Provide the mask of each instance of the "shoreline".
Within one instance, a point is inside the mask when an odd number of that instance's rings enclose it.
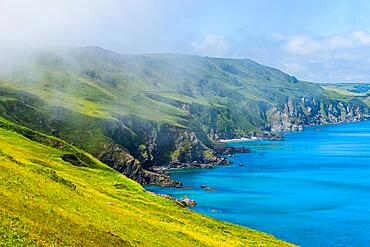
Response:
[[[159,193],[165,193],[176,196],[178,198],[185,194],[198,202],[199,206],[193,209],[198,212],[215,218],[219,218],[239,224],[250,226],[258,221],[250,219],[256,216],[252,209],[257,209],[262,205],[264,215],[270,215],[272,209],[280,209],[281,205],[280,193],[276,193],[274,201],[269,204],[265,204],[265,200],[272,197],[269,192],[271,186],[264,186],[271,183],[279,184],[275,191],[284,191],[284,180],[287,176],[284,172],[292,172],[288,175],[298,179],[294,179],[297,190],[293,189],[288,192],[295,195],[299,199],[302,195],[302,188],[310,190],[304,183],[300,184],[299,179],[306,176],[300,164],[297,167],[294,160],[303,157],[305,166],[310,170],[312,164],[319,177],[318,181],[322,182],[318,187],[317,191],[330,194],[325,184],[328,179],[326,174],[330,174],[335,182],[342,174],[344,178],[348,174],[346,170],[340,170],[338,177],[336,172],[321,173],[323,167],[336,171],[336,167],[331,167],[331,163],[325,162],[333,157],[333,162],[338,163],[338,167],[342,168],[342,164],[348,164],[345,162],[341,163],[341,155],[336,154],[337,149],[335,144],[341,145],[341,143],[350,144],[355,143],[354,148],[356,148],[364,142],[368,142],[366,135],[357,141],[349,137],[339,137],[331,133],[354,133],[358,130],[369,132],[369,120],[363,121],[358,121],[330,124],[319,126],[312,126],[305,128],[305,132],[301,131],[295,133],[293,137],[287,136],[286,142],[292,144],[285,147],[280,150],[276,150],[273,146],[266,149],[275,151],[263,157],[255,154],[253,158],[248,155],[235,159],[235,167],[228,169],[222,168],[216,168],[218,172],[207,171],[193,177],[191,170],[183,173],[176,174],[176,177],[187,185],[193,185],[195,189],[176,190],[178,189],[164,189],[150,188]],[[254,203],[253,208],[248,205],[240,210],[246,200],[242,193],[249,193],[250,198],[254,198],[256,194],[263,195],[258,198],[261,202]],[[255,176],[249,174],[251,169],[259,174],[261,163],[262,170],[267,174],[258,175],[258,181],[252,185],[256,187],[249,187],[250,179],[254,180]],[[317,139],[323,140],[331,146],[330,151],[334,151],[334,153],[326,151],[316,147],[321,147]],[[272,234],[277,234],[269,229],[268,220],[262,220],[260,225],[264,227],[263,230]],[[202,185],[217,188],[221,192],[208,192],[200,189]],[[232,189],[236,195],[226,203],[227,207],[222,204]],[[343,208],[334,220],[341,223],[341,215],[346,215],[346,209]],[[322,217],[322,211],[309,210],[313,217]],[[308,204],[313,200],[320,200],[315,197],[315,194],[310,194],[311,198],[305,199]],[[245,169],[239,167],[239,163],[248,164],[248,159],[252,164]],[[287,202],[292,202],[291,195],[282,195]],[[298,223],[301,218],[291,215],[292,222],[296,220]],[[302,211],[307,212],[306,207],[307,203],[300,205]],[[256,154],[263,143],[257,142]],[[333,208],[326,215],[331,216],[331,212],[336,212],[337,208]],[[281,170],[269,169],[263,167],[273,167],[274,165]],[[342,188],[337,187],[335,193],[342,193]],[[285,217],[283,212],[276,221],[276,222]],[[307,149],[306,146],[315,145],[315,149]],[[233,184],[234,176],[241,178]],[[247,173],[246,177],[239,176],[239,173]],[[361,150],[355,149],[360,152],[354,155],[363,155]],[[246,189],[239,193],[239,186]],[[274,176],[278,171],[282,171],[281,175]],[[314,229],[319,229],[321,235],[321,224]],[[349,172],[352,167],[344,166]],[[228,176],[227,180],[223,180],[223,175]],[[280,166],[287,161],[289,163],[285,166]],[[322,132],[317,132],[316,128],[322,129]],[[363,163],[360,159],[356,165]],[[294,233],[300,229],[293,228]],[[363,176],[360,171],[359,175],[362,179]],[[311,181],[313,186],[317,181]],[[357,179],[349,182],[356,183]],[[236,201],[241,205],[234,205]],[[327,232],[331,232],[330,228],[327,228]],[[306,227],[311,227],[309,222]],[[301,156],[300,151],[305,155]],[[322,152],[326,155],[321,156]],[[348,157],[349,162],[352,158]],[[249,142],[244,144],[248,146]],[[322,234],[326,233],[325,229]],[[345,150],[343,154],[347,154]],[[294,165],[292,169],[290,165]],[[239,216],[243,213],[243,217]]]
[[[234,143],[241,142],[247,142],[261,140],[265,140],[278,141],[283,139],[283,135],[281,134],[300,131],[304,131],[305,128],[309,128],[321,126],[326,126],[344,124],[355,123],[365,121],[369,121],[370,119],[370,115],[365,115],[362,119],[344,120],[336,122],[321,123],[317,124],[312,124],[302,125],[302,128],[297,130],[291,129],[292,130],[273,131],[265,132],[262,134],[251,136],[237,138],[225,139],[220,139],[216,141],[216,144]]]
[[[220,144],[230,143],[237,142],[247,142],[251,141],[264,140],[279,141],[283,139],[283,136],[279,133],[283,133],[281,132],[265,132],[258,134],[254,135],[246,136],[238,138],[226,139],[220,139],[215,141],[217,146],[217,144]]]
[[[261,140],[255,137],[256,138],[251,137],[253,138],[242,138],[226,139],[221,139],[216,142],[221,143],[239,142],[245,142],[257,140]]]
[[[162,166],[158,166],[152,167],[150,171],[160,175],[164,175],[173,180],[167,173],[167,171],[175,170],[180,169],[211,169],[218,166],[227,166],[233,163],[227,158],[237,153],[249,153],[253,151],[245,147],[237,147],[226,145],[230,143],[247,142],[262,140],[279,141],[284,140],[283,134],[291,132],[304,131],[305,128],[309,128],[321,126],[344,124],[366,121],[370,120],[370,116],[365,116],[361,119],[354,119],[351,121],[341,121],[329,123],[312,124],[303,126],[303,129],[299,130],[290,130],[275,132],[266,132],[255,135],[238,138],[226,139],[220,139],[215,142],[215,146],[213,150],[219,155],[218,160],[204,163],[195,161],[192,163],[173,163]],[[184,186],[181,182],[175,181],[174,183],[152,184],[147,184],[150,185],[170,187],[175,187],[180,188]]]

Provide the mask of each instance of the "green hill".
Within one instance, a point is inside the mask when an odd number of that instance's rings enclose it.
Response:
[[[41,49],[10,53],[0,70],[0,201],[0,245],[11,246],[33,245],[50,246],[104,246],[133,245],[142,246],[165,245],[187,246],[192,245],[207,246],[244,245],[263,246],[289,245],[267,234],[205,217],[182,207],[175,202],[147,192],[139,184],[179,185],[163,173],[157,173],[154,168],[169,164],[176,166],[194,166],[223,164],[224,160],[215,152],[218,139],[257,136],[272,131],[297,130],[307,125],[357,121],[368,117],[367,101],[362,92],[343,93],[344,88],[334,89],[299,80],[278,70],[261,65],[247,59],[226,59],[174,54],[125,55],[95,47],[80,48]]]
[[[223,162],[214,150],[214,144],[218,139],[234,138],[257,135],[266,131],[299,130],[306,125],[331,123],[360,120],[368,116],[368,107],[361,99],[348,95],[344,96],[325,90],[317,84],[301,81],[276,69],[264,66],[247,59],[226,59],[174,54],[130,55],[120,54],[97,47],[41,49],[13,55],[15,65],[0,69],[0,116],[43,133],[56,136],[86,151],[105,163],[142,184],[175,184],[172,180],[164,175],[148,172],[155,167],[167,164],[180,165],[207,164],[219,164]]]
[[[242,246],[250,245],[257,246],[289,246],[289,244],[277,240],[270,235],[206,217],[177,205],[174,201],[163,198],[147,192],[137,183],[128,179],[86,153],[56,138],[47,136],[0,119],[0,222],[0,246],[157,246],[223,246],[227,245]]]

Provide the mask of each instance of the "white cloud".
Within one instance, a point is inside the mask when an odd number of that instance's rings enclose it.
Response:
[[[262,64],[277,68],[302,80],[317,82],[370,82],[370,33],[359,30],[323,37],[312,37],[305,35],[274,35],[266,34],[254,36],[247,33],[243,35],[239,34],[238,39],[234,39],[233,36],[228,36],[209,34],[195,42],[190,42],[191,48],[190,52],[208,56],[225,57],[248,58],[252,59]]]
[[[198,53],[202,55],[217,56],[223,56],[227,54],[230,50],[230,46],[229,42],[224,36],[220,35],[209,34],[205,36],[199,41],[195,41],[191,42],[191,45],[194,50]]]
[[[364,47],[370,47],[370,34],[364,31],[357,30],[341,34],[325,37],[314,38],[303,35],[295,35],[291,36],[279,35],[274,35],[273,37],[278,40],[282,42],[282,47],[285,51],[296,54],[301,55],[309,55],[317,53],[338,50],[342,50],[359,48]]]
[[[138,36],[142,36],[148,33],[155,32],[158,28],[158,16],[160,12],[160,5],[144,0],[64,0],[60,1],[56,0],[0,0],[0,46],[77,46],[109,44],[114,42],[121,43],[128,39],[127,35],[128,33],[139,40]],[[146,20],[150,19],[150,23]]]

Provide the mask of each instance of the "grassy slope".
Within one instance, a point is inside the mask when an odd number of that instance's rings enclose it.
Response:
[[[342,100],[353,105],[352,97],[324,90],[317,84],[301,81],[278,70],[261,65],[247,59],[226,59],[174,54],[124,55],[95,47],[80,48],[46,49],[34,51],[22,57],[23,64],[6,69],[0,67],[0,115],[6,118],[46,134],[57,136],[92,154],[112,166],[124,168],[135,158],[141,161],[153,154],[153,160],[157,165],[174,161],[171,157],[178,157],[174,152],[182,146],[181,137],[167,136],[155,144],[163,149],[150,151],[146,155],[139,146],[146,145],[149,149],[156,146],[150,144],[157,130],[178,131],[184,138],[183,128],[195,133],[199,141],[212,148],[212,140],[219,138],[233,138],[257,133],[269,128],[271,121],[271,110],[285,111],[289,102],[299,105],[304,97],[307,101],[313,98],[329,108],[334,105],[333,99]],[[112,163],[109,159],[106,150],[111,151],[116,144],[128,150],[119,153],[126,153],[124,163],[115,156]],[[191,159],[198,161],[205,160],[198,154]],[[131,176],[128,168],[125,175]]]
[[[247,59],[226,59],[174,54],[124,55],[96,47],[87,47],[83,48],[71,48],[42,50],[32,53],[28,63],[6,72],[0,70],[0,86],[15,90],[24,91],[34,95],[46,102],[48,106],[58,106],[90,117],[106,119],[115,119],[119,116],[135,115],[145,120],[193,129],[195,125],[208,135],[215,130],[221,130],[226,137],[233,134],[242,135],[258,131],[268,125],[265,111],[275,106],[282,109],[289,98],[298,103],[302,97],[319,99],[322,103],[338,97],[332,90],[326,91],[317,84],[301,81],[276,69],[264,66]],[[75,122],[73,118],[65,121]],[[189,112],[189,108],[197,110]],[[82,125],[82,129],[90,127]],[[82,148],[82,142],[77,145]],[[49,109],[43,109],[44,113]]]
[[[16,126],[0,118],[0,235],[0,246],[35,245],[51,246],[55,245],[72,246],[107,246],[130,245],[146,246],[161,245],[181,246],[206,245],[222,246],[223,245],[284,246],[288,244],[275,239],[270,235],[213,219],[207,217],[178,206],[175,202],[156,196],[145,191],[141,186],[109,168],[87,154],[57,139],[38,134],[22,127]],[[66,153],[74,153],[83,157],[88,165],[79,167],[62,160],[60,156]],[[39,142],[32,141],[22,135],[36,136]],[[59,149],[48,146],[52,144]],[[12,130],[17,130],[21,135]]]
[[[370,84],[360,83],[337,83],[333,84],[322,84],[322,87],[329,92],[333,92],[340,95],[346,96],[350,96],[361,99],[361,100],[369,106],[370,106]]]
[[[52,134],[52,129],[56,129],[57,136],[96,156],[106,143],[111,144],[114,133],[107,133],[111,126],[122,126],[121,116],[129,118],[133,115],[148,122],[188,128],[197,134],[205,144],[210,143],[209,137],[216,133],[226,138],[260,131],[267,123],[265,110],[273,106],[282,106],[288,97],[299,100],[303,97],[312,97],[325,98],[326,94],[318,85],[300,81],[278,70],[261,65],[246,59],[227,59],[171,54],[137,55],[124,55],[94,47],[70,48],[33,51],[21,57],[25,62],[21,65],[17,65],[7,70],[0,69],[0,115],[43,133]],[[39,125],[39,116],[45,117],[51,128],[47,129]],[[38,98],[39,100],[25,100],[25,92]],[[133,153],[138,153],[136,145],[125,145]],[[132,128],[125,132],[125,138],[121,137],[120,144],[125,140],[131,140],[127,133]],[[37,110],[40,114],[33,115],[29,108]],[[28,108],[24,106],[21,111],[20,104],[26,104]],[[135,137],[139,143],[146,141]]]
[[[187,121],[188,113],[173,102],[182,103],[192,103],[211,108],[228,108],[233,105],[240,109],[249,109],[240,114],[249,121],[243,126],[245,130],[255,130],[257,125],[263,122],[259,115],[259,104],[278,105],[285,101],[287,97],[299,98],[303,96],[310,97],[324,97],[325,93],[320,87],[314,84],[300,81],[278,70],[261,65],[246,59],[225,59],[173,54],[143,55],[123,55],[99,48],[89,47],[42,51],[37,53],[30,63],[9,73],[1,74],[0,81],[1,85],[31,93],[54,105],[65,107],[77,112],[96,117],[111,118],[117,113],[122,115],[133,114],[157,122],[180,126],[190,125]]]

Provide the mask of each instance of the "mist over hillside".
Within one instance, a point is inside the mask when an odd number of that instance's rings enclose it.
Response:
[[[218,140],[225,139],[267,135],[271,131],[301,130],[305,125],[331,123],[360,120],[367,116],[368,108],[362,99],[325,90],[317,84],[302,81],[279,70],[261,65],[247,59],[233,59],[204,57],[189,55],[167,54],[125,55],[97,47],[51,48],[29,50],[12,55],[14,63],[0,73],[1,87],[1,116],[17,123],[61,138],[83,149],[124,174],[144,184],[175,184],[172,180],[164,175],[153,172],[163,165],[199,167],[221,164],[225,162],[218,154],[215,145]]]

